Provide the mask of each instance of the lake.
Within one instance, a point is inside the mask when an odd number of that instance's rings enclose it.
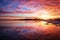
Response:
[[[52,23],[46,22],[48,21],[35,20],[16,20],[15,21],[13,20],[8,21],[8,20],[3,21],[5,20],[2,21],[1,19],[0,24],[0,28],[2,32],[0,33],[1,37],[1,39],[6,40],[60,40],[60,25],[59,27],[60,24],[58,25]]]

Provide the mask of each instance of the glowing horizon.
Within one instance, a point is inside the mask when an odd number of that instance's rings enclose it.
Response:
[[[4,5],[1,5],[2,8],[1,9],[4,9],[0,11],[4,11],[0,13],[0,16],[2,16],[2,17],[0,17],[0,20],[2,18],[2,19],[5,19],[5,17],[9,17],[10,19],[21,19],[22,18],[22,19],[26,19],[27,17],[28,19],[31,18],[32,19],[32,18],[35,18],[35,19],[55,19],[55,18],[60,18],[60,0],[48,0],[48,1],[47,0],[29,0],[29,1],[27,1],[25,0],[23,1],[21,0],[21,1],[18,1],[18,0],[13,0],[13,1],[11,0],[11,2],[8,3],[8,2],[6,2],[4,1],[4,3],[3,3]],[[8,18],[6,18],[7,20]],[[5,13],[5,12],[7,12]],[[9,12],[11,12],[9,13]],[[10,1],[10,0],[9,0]],[[25,1],[25,2],[24,2]],[[11,18],[10,18],[11,17]]]

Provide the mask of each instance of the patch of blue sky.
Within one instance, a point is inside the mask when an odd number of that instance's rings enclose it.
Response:
[[[1,5],[2,5],[0,2],[0,7],[1,9]]]
[[[27,10],[31,10],[32,9],[27,6],[23,6],[22,9],[22,10],[27,11]]]
[[[14,2],[11,6],[10,8],[6,7],[4,7],[5,10],[3,11],[12,12],[19,6],[17,5],[21,3],[19,2]]]
[[[15,0],[3,0],[3,2],[9,2],[10,3],[14,1]]]
[[[1,3],[2,5],[0,6],[5,7],[12,3],[12,1],[2,1]]]
[[[20,3],[21,2],[16,2],[12,4],[12,8],[17,8]]]

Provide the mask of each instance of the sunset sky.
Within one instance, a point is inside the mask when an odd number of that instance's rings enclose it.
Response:
[[[13,18],[17,19],[24,18],[30,18],[28,17],[33,18],[37,18],[41,19],[41,18],[45,19],[56,18],[60,18],[60,0],[1,0],[0,3],[0,8],[1,6],[0,11],[0,16],[3,16],[1,17],[0,18],[1,19],[6,19],[4,18],[8,19],[10,18],[11,19],[15,19]],[[7,18],[7,17],[8,17],[9,18]]]

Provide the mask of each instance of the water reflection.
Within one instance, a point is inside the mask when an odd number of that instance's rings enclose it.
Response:
[[[56,40],[54,39],[59,40],[60,40],[60,26],[56,26],[55,24],[51,23],[47,22],[49,21],[45,21],[33,20],[22,20],[18,21],[0,21],[0,25],[2,32],[0,33],[4,36],[1,37],[5,39],[3,40],[7,39],[10,40],[8,39],[14,40],[12,39],[16,40],[14,39],[18,40],[22,39],[20,40],[26,40],[24,39],[28,40],[26,39],[36,40],[34,39],[43,40]]]

